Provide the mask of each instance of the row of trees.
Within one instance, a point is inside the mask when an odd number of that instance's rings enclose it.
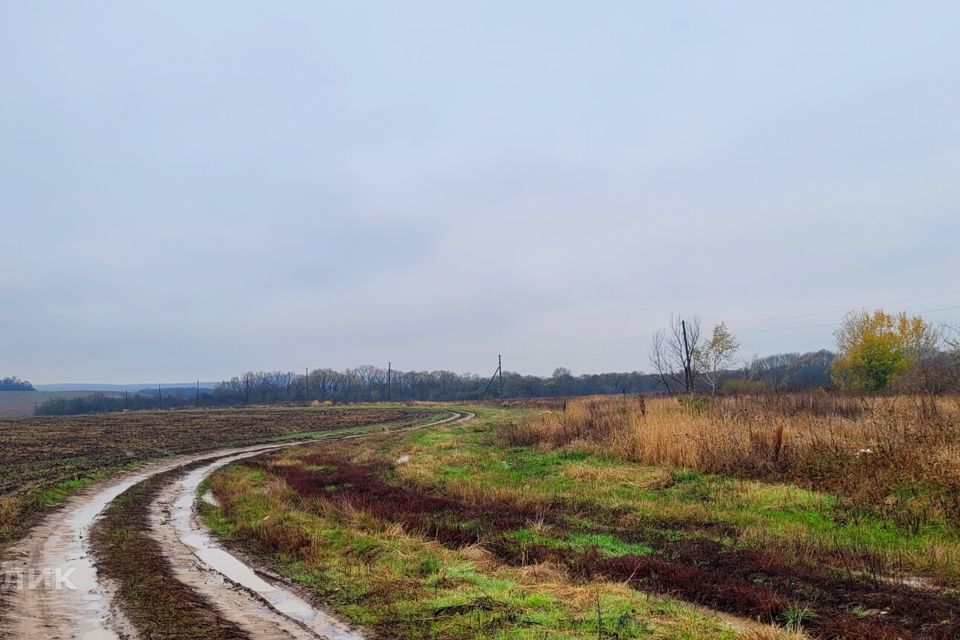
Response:
[[[550,377],[503,372],[503,394],[506,399],[604,394],[784,391],[833,386],[860,392],[898,391],[936,393],[960,387],[960,330],[936,328],[919,317],[864,311],[849,314],[836,333],[838,354],[825,350],[803,354],[778,354],[738,364],[739,341],[722,321],[705,334],[697,317],[672,317],[669,326],[654,335],[649,356],[654,373],[635,372],[573,375],[567,368],[557,368]],[[129,396],[93,395],[69,399],[51,399],[36,408],[41,415],[191,406],[216,406],[318,402],[435,401],[473,401],[497,395],[500,385],[490,386],[488,377],[447,371],[396,371],[374,366],[364,366],[343,371],[326,368],[303,372],[249,372],[218,384],[213,390],[164,389],[162,401],[157,390],[145,390]]]
[[[693,391],[733,391],[790,390],[831,385],[830,370],[836,356],[828,351],[800,354],[784,354],[754,359],[747,365],[737,366],[736,358],[740,343],[724,323],[720,323],[706,336],[702,335],[698,318],[674,318],[669,331],[658,332],[651,357],[656,372],[646,373],[642,371],[575,375],[563,367],[558,367],[549,378],[506,371],[502,374],[504,398],[548,397]],[[445,370],[423,371],[398,371],[369,365],[343,371],[316,369],[300,374],[289,372],[249,372],[218,384],[207,402],[216,405],[262,404],[315,401],[340,403],[378,401],[470,401],[497,397],[499,384],[488,387],[489,377],[469,373],[461,374]]]
[[[399,401],[467,401],[496,397],[500,386],[494,385],[484,394],[489,379],[475,374],[460,374],[447,370],[425,371],[395,371],[371,365],[341,371],[318,369],[300,374],[285,372],[249,372],[219,384],[213,391],[212,402],[222,404],[249,404],[315,401],[352,402],[395,400]],[[503,375],[504,397],[514,398],[652,392],[657,389],[656,378],[642,372],[572,375],[569,370],[560,367],[549,377],[534,376],[505,371]]]
[[[764,357],[754,357],[745,369],[744,379],[749,382],[762,382],[762,389],[775,391],[794,390],[828,387],[832,385],[831,370],[837,355],[827,349],[814,352],[778,354]],[[737,386],[732,380],[727,383],[736,390]],[[751,385],[742,385],[746,391]]]
[[[162,397],[154,390],[143,390],[127,394],[92,393],[70,397],[59,397],[51,398],[37,405],[34,411],[35,415],[51,416],[56,415],[73,415],[131,410],[148,410],[190,407],[200,404],[202,406],[214,406],[209,391],[203,392],[198,398],[191,389],[180,392],[173,390],[164,390]]]
[[[339,403],[392,401],[473,401],[497,396],[499,385],[491,385],[485,396],[489,378],[471,374],[459,374],[449,371],[398,371],[372,366],[365,366],[343,371],[317,369],[301,374],[290,372],[249,372],[220,383],[214,389],[164,388],[161,399],[157,389],[146,389],[126,394],[92,394],[70,398],[53,398],[37,406],[36,415],[61,415],[131,410],[201,406],[240,406],[250,404],[291,404],[317,401]],[[551,377],[534,376],[504,371],[503,380],[504,398],[519,398],[656,392],[658,384],[654,377],[640,372],[574,375],[566,368],[557,368]]]
[[[33,391],[36,389],[29,381],[23,380],[15,376],[11,377],[6,377],[0,378],[0,391]]]
[[[317,369],[301,374],[290,372],[249,372],[220,383],[212,389],[190,387],[155,389],[142,389],[128,394],[100,393],[50,399],[37,406],[36,415],[55,415],[198,406],[204,407],[319,402],[344,403],[386,401],[470,401],[497,398],[499,384],[491,385],[485,394],[489,377],[445,371],[395,371],[371,365],[343,371]],[[700,351],[690,359],[695,391],[747,392],[793,390],[831,385],[831,366],[836,356],[828,351],[800,354],[782,354],[754,359],[745,367],[724,369],[727,359],[711,351],[736,342],[725,326],[712,333],[703,356]],[[567,368],[559,367],[548,377],[504,371],[503,380],[504,398],[521,398],[673,392],[682,392],[684,378],[681,371],[603,373],[574,375]],[[699,337],[694,337],[693,344],[701,348]]]

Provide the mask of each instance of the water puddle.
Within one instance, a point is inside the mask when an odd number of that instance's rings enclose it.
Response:
[[[65,609],[78,625],[78,637],[84,640],[119,640],[120,635],[110,627],[108,617],[111,595],[101,586],[88,543],[90,529],[100,515],[112,501],[124,492],[148,477],[149,473],[133,475],[102,490],[76,506],[69,508],[64,521],[65,527],[53,535],[47,545],[53,552],[45,561],[56,563],[58,570],[62,568],[65,582],[44,595],[44,597],[59,600],[59,609]]]
[[[100,582],[88,542],[90,529],[107,506],[125,491],[154,475],[191,461],[218,459],[214,462],[192,471],[182,479],[172,514],[175,533],[197,558],[223,580],[241,585],[258,596],[292,625],[329,640],[363,640],[363,636],[348,628],[281,585],[272,584],[231,554],[216,545],[195,517],[194,505],[200,482],[217,469],[233,461],[272,449],[300,444],[291,442],[281,445],[263,445],[186,457],[153,465],[121,477],[99,488],[72,498],[15,546],[0,567],[4,575],[24,575],[43,570],[58,571],[68,583],[34,589],[18,589],[9,593],[6,616],[0,622],[0,637],[9,629],[16,638],[41,637],[60,640],[117,640],[128,635],[124,620],[112,608],[112,586]],[[472,418],[472,414],[456,414],[418,428]],[[217,502],[210,496],[205,499],[213,505]]]
[[[318,609],[282,585],[275,584],[265,579],[241,560],[218,545],[197,519],[194,505],[199,488],[202,482],[219,468],[250,455],[248,454],[221,459],[213,463],[192,470],[178,482],[177,497],[172,506],[170,519],[179,539],[208,567],[228,580],[253,592],[269,604],[271,608],[283,615],[298,622],[320,636],[332,640],[364,640],[363,636]]]

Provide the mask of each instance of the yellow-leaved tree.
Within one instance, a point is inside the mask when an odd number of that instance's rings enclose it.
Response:
[[[835,333],[839,353],[832,372],[835,383],[844,388],[872,392],[884,391],[890,388],[895,379],[908,373],[926,358],[936,354],[939,341],[939,331],[919,316],[909,316],[904,312],[894,315],[878,310],[871,312],[864,310],[848,314]]]

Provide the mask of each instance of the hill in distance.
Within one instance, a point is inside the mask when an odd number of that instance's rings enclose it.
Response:
[[[64,392],[122,392],[126,390],[133,391],[144,389],[156,389],[158,382],[151,383],[119,384],[85,383],[71,383],[39,384],[33,386],[39,391]],[[165,388],[195,388],[197,382],[170,383],[160,383]],[[200,389],[212,389],[219,383],[200,381]]]

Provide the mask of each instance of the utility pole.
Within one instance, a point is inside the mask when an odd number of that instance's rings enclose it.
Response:
[[[388,403],[391,399],[392,393],[392,362],[388,362],[388,382],[387,397]]]
[[[502,355],[498,354],[498,364],[499,386],[499,397],[502,401],[503,397],[503,383],[502,360]]]
[[[502,356],[498,356],[498,368],[491,377],[480,396],[481,399],[485,398],[486,395],[490,387],[499,375],[500,381],[500,397],[502,398],[503,391],[502,390]]]

